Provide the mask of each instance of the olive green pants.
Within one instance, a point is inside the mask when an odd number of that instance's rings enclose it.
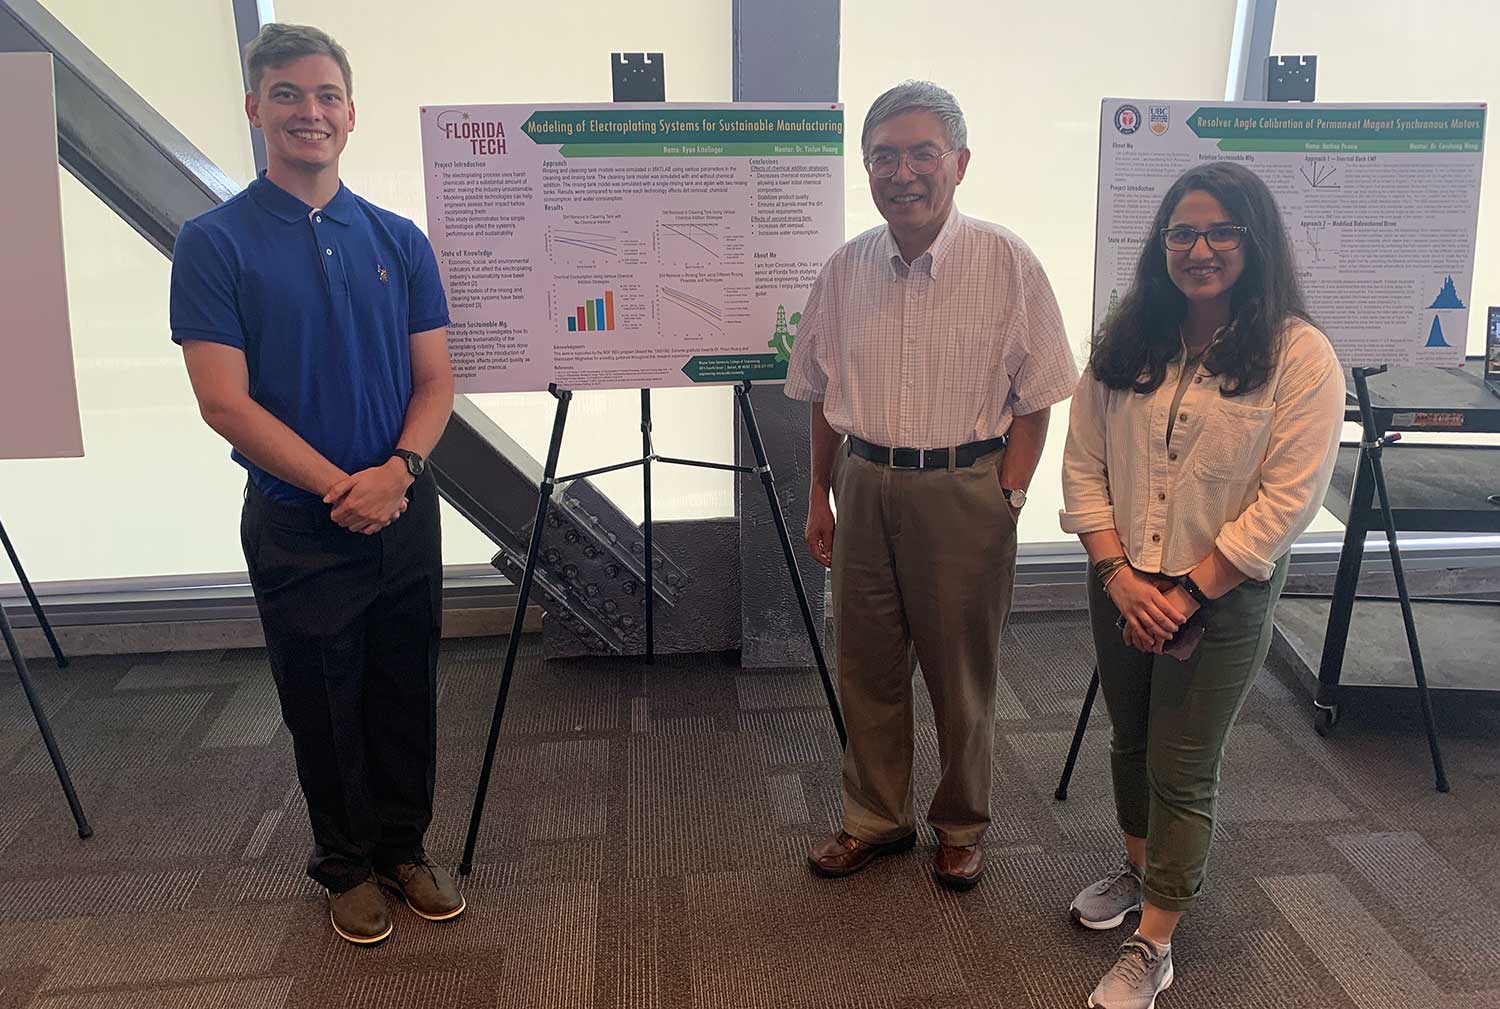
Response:
[[[1245,582],[1215,602],[1207,617],[1205,634],[1194,654],[1186,662],[1130,648],[1116,624],[1120,614],[1091,572],[1089,578],[1089,601],[1101,686],[1113,727],[1111,766],[1119,823],[1125,833],[1146,839],[1145,891],[1148,902],[1166,911],[1186,911],[1197,899],[1204,879],[1213,829],[1221,763],[1227,736],[1266,657],[1271,642],[1274,606],[1286,579],[1288,560],[1283,556],[1268,582]]]

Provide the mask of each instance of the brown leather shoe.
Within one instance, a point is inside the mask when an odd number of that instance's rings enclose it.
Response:
[[[437,922],[451,920],[461,915],[466,907],[466,902],[451,876],[424,855],[419,860],[389,868],[376,870],[375,879],[384,886],[402,895],[410,909],[424,919]]]
[[[825,838],[810,849],[808,856],[808,864],[812,871],[821,877],[834,878],[849,876],[865,868],[876,858],[884,855],[907,851],[914,847],[916,839],[915,832],[893,841],[876,843],[866,842],[854,837],[842,829]]]
[[[328,901],[332,926],[341,938],[359,945],[371,945],[382,942],[392,933],[393,925],[384,894],[373,879],[367,879],[350,889],[339,893],[328,892]]]
[[[978,883],[984,871],[984,854],[982,844],[960,847],[940,844],[934,863],[934,876],[940,883],[953,889],[968,890]]]

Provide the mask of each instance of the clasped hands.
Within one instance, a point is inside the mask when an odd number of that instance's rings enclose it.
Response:
[[[398,519],[408,508],[406,493],[413,481],[402,459],[394,457],[385,464],[365,469],[345,477],[333,485],[323,497],[323,502],[331,507],[330,516],[335,523],[349,531],[372,536]]]
[[[1199,608],[1198,603],[1171,579],[1140,572],[1126,565],[1106,584],[1106,593],[1120,612],[1124,623],[1122,635],[1126,644],[1137,650],[1161,654],[1165,645]]]

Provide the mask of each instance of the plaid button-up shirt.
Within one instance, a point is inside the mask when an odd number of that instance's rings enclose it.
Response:
[[[873,229],[848,242],[825,265],[811,291],[797,331],[784,392],[791,398],[820,401],[831,428],[886,447],[941,448],[999,436],[1007,431],[1014,416],[1036,412],[1071,396],[1079,376],[1052,289],[1038,259],[1018,237],[1003,227],[965,217],[955,208],[931,248],[907,265],[887,227]]]

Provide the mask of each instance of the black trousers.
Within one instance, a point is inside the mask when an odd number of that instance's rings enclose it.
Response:
[[[336,525],[322,503],[299,507],[272,501],[251,486],[246,493],[240,534],[285,721],[293,737],[298,778],[307,801],[314,841],[308,875],[336,893],[365,881],[374,867],[391,866],[420,858],[432,813],[436,758],[436,672],[440,634],[442,574],[438,495],[430,473],[412,484],[408,509],[401,518],[373,536],[352,533]]]

